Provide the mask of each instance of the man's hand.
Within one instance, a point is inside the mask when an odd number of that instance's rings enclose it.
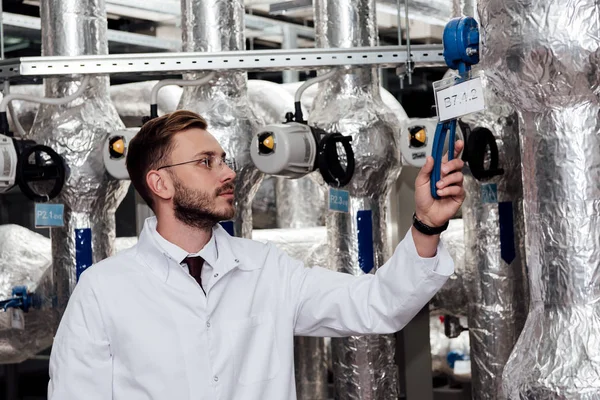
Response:
[[[457,213],[465,198],[462,169],[464,165],[463,161],[457,158],[464,146],[463,140],[455,142],[455,152],[453,160],[447,162],[447,155],[443,158],[441,170],[441,178],[437,185],[437,193],[441,198],[437,200],[431,197],[430,180],[434,164],[432,156],[427,158],[426,163],[422,168],[415,181],[415,192],[416,216],[422,222],[432,227],[438,227],[443,225]],[[423,257],[431,257],[435,255],[435,251],[439,240],[439,236],[425,236],[413,228],[413,236],[418,253]]]

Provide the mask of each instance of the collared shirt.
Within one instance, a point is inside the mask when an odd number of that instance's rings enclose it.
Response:
[[[187,253],[185,250],[163,238],[154,226],[151,230],[152,237],[162,249],[172,258],[179,263],[186,272],[189,273],[189,269],[183,260],[187,257],[202,257],[204,261],[201,274],[202,284],[205,291],[210,287],[211,281],[211,277],[213,274],[213,265],[215,264],[218,257],[218,251],[216,243],[215,234],[213,233],[208,243],[201,250],[196,253]]]
[[[156,219],[149,218],[136,245],[87,269],[82,275],[70,299],[54,340],[50,362],[49,400],[296,400],[293,335],[334,337],[392,333],[401,330],[433,296],[454,271],[452,259],[441,243],[434,258],[421,258],[417,253],[410,231],[396,249],[392,257],[373,274],[357,276],[336,272],[316,266],[308,267],[271,245],[230,236],[218,224],[214,230],[216,259],[212,261],[213,277],[205,296],[197,283],[179,264],[181,260],[160,244],[155,235]]]

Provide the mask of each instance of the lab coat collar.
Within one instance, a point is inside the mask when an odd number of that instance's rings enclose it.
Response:
[[[175,266],[180,267],[181,260],[175,258],[159,244],[154,235],[156,228],[156,217],[150,217],[145,220],[144,227],[140,235],[137,245],[137,255],[150,269],[164,281],[167,281],[169,274],[169,268]],[[255,269],[257,266],[251,264],[247,265],[242,264],[239,257],[233,252],[231,242],[234,239],[217,223],[213,229],[213,236],[216,246],[216,261],[211,265],[215,271],[223,275],[234,268],[247,269]],[[201,255],[202,251],[197,254]]]
[[[218,257],[218,251],[215,238],[216,234],[213,233],[208,243],[201,250],[196,253],[188,253],[183,249],[167,240],[160,235],[156,229],[156,225],[154,221],[149,221],[150,230],[149,230],[155,240],[161,249],[165,251],[170,257],[178,263],[181,264],[187,256],[194,257],[199,256],[212,267],[216,264]]]

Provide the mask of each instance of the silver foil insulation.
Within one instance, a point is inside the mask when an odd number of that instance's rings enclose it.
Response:
[[[504,370],[502,386],[507,398],[544,400],[567,399],[588,400],[600,398],[600,318],[598,308],[600,297],[600,222],[598,218],[600,199],[600,149],[599,102],[600,12],[597,1],[583,0],[551,2],[512,0],[482,0],[479,5],[483,38],[483,53],[490,70],[489,76],[504,98],[518,111],[520,135],[527,256],[531,301],[526,323]]]
[[[19,362],[47,347],[80,273],[93,263],[112,255],[115,236],[114,212],[126,193],[129,182],[111,180],[103,165],[101,148],[109,132],[124,128],[108,94],[108,76],[94,76],[82,96],[68,104],[59,106],[47,105],[40,106],[28,137],[54,149],[63,157],[68,168],[68,176],[61,194],[55,201],[64,204],[64,227],[52,229],[52,271],[37,287],[36,294],[41,302],[41,310],[25,314],[25,332],[15,333],[10,330],[0,331],[0,339],[4,344],[0,358],[6,362]],[[44,56],[104,55],[108,53],[106,34],[107,26],[104,2],[100,0],[50,0],[41,2],[42,50]],[[44,84],[46,97],[61,97],[74,93],[78,88],[82,77],[67,76],[59,78],[47,78]],[[26,335],[27,343],[18,338]]]
[[[431,314],[436,316],[449,314],[450,315],[467,317],[468,313],[468,296],[469,288],[466,286],[469,279],[466,275],[465,262],[465,242],[464,223],[463,219],[450,219],[448,229],[441,234],[441,238],[444,244],[454,261],[455,271],[449,278],[445,285],[437,292],[430,302],[429,307]]]
[[[12,287],[19,285],[25,285],[31,291],[35,291],[37,296],[47,298],[52,296],[52,259],[50,240],[43,236],[18,225],[0,225],[0,299],[9,299],[12,295]],[[0,363],[20,363],[51,346],[56,327],[58,315],[46,307],[42,309],[31,309],[25,316],[23,329],[8,328],[0,329]]]
[[[264,175],[253,166],[249,150],[252,137],[261,122],[253,113],[247,95],[247,73],[242,71],[221,71],[208,83],[202,86],[184,88],[178,108],[196,112],[208,121],[208,130],[219,142],[229,157],[235,161],[236,171],[235,203],[236,213],[233,222],[233,230],[236,236],[250,237],[252,232],[252,200]],[[183,49],[190,52],[233,51],[245,49],[244,34],[244,3],[240,0],[182,0],[182,17]],[[195,74],[189,78],[199,78],[200,74]]]
[[[324,259],[322,255],[327,249],[327,239],[324,224],[324,193],[322,187],[307,176],[299,179],[290,179],[275,177],[267,177],[263,180],[260,191],[264,191],[271,181],[275,187],[275,198],[277,209],[277,227],[284,229],[258,230],[253,231],[253,238],[258,240],[265,235],[278,238],[278,246],[292,256],[303,261],[309,266],[326,264],[314,264],[314,262]],[[329,354],[324,338],[316,337],[294,337],[294,355],[297,399],[302,400],[327,400],[327,369]],[[294,97],[278,84],[266,81],[249,80],[248,85],[248,94],[252,106],[266,124],[284,122],[286,112],[293,110]],[[254,208],[258,206],[255,197]]]
[[[328,242],[330,249],[328,268],[355,275],[375,272],[389,257],[386,226],[386,202],[392,183],[397,179],[400,169],[400,156],[397,143],[400,123],[391,110],[384,105],[380,94],[377,70],[368,68],[340,68],[332,78],[319,84],[319,89],[309,116],[309,123],[330,132],[336,131],[351,136],[356,162],[355,173],[350,183],[342,189],[349,192],[347,212],[328,212],[327,218]],[[371,335],[365,336],[332,339],[333,366],[336,398],[353,399],[396,399],[398,395],[398,374],[394,359],[395,349],[394,335]],[[375,46],[377,41],[377,34],[375,0],[347,0],[335,1],[316,0],[314,4],[317,47],[333,47],[347,48],[358,46]]]
[[[481,129],[487,129],[494,135],[499,152],[499,167],[505,169],[502,175],[481,181],[474,178],[468,166],[464,169],[464,186],[467,194],[463,207],[463,217],[465,228],[465,273],[463,277],[468,288],[468,310],[471,351],[471,362],[473,399],[482,400],[505,399],[501,386],[502,371],[525,323],[528,306],[528,291],[525,252],[525,224],[523,214],[523,190],[521,178],[521,162],[519,140],[518,119],[516,111],[495,94],[497,90],[489,80],[484,79],[485,102],[487,107],[486,111],[466,116],[462,120],[468,124],[473,135],[482,134]]]
[[[295,228],[321,226],[325,226],[325,195],[322,187],[309,177],[309,176],[296,179],[291,179],[276,177],[264,177],[263,186],[272,184],[275,189],[276,217],[275,225],[280,228]],[[285,122],[285,114],[294,110],[294,96],[280,84],[267,81],[255,80],[248,80],[248,94],[252,108],[265,124],[281,123]],[[254,204],[255,210],[261,204]]]

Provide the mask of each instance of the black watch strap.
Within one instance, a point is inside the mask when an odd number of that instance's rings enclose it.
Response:
[[[449,225],[449,222],[446,222],[443,226],[437,227],[431,227],[421,222],[417,217],[415,212],[413,215],[413,226],[420,232],[426,235],[437,235],[441,233],[447,229]]]

